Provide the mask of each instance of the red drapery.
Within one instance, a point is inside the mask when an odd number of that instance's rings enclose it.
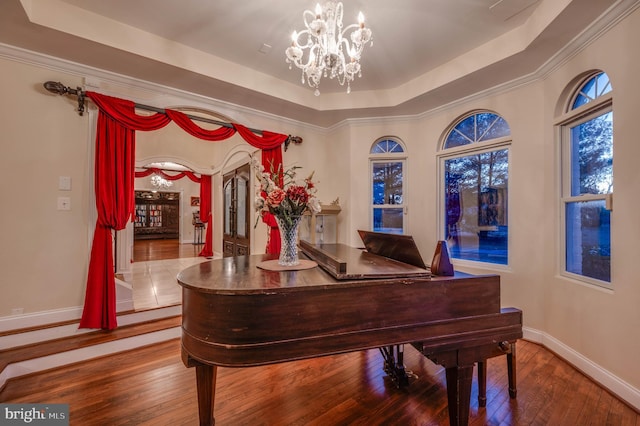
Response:
[[[175,175],[169,175],[163,170],[155,168],[148,168],[143,171],[135,172],[135,177],[140,178],[149,176],[153,174],[157,174],[170,181],[182,179],[183,177],[187,177],[191,180],[196,183],[200,183],[201,179],[194,173],[190,171],[185,171],[179,172]]]
[[[85,303],[79,328],[93,328],[112,329],[117,327],[115,303],[115,285],[112,249],[112,229],[117,230],[123,229],[131,218],[135,205],[134,183],[135,171],[135,130],[147,131],[161,129],[172,120],[187,132],[201,139],[215,141],[226,139],[237,132],[251,145],[263,150],[263,165],[266,158],[272,158],[270,165],[280,165],[282,161],[281,145],[287,139],[287,135],[264,131],[262,136],[258,136],[242,125],[233,124],[233,128],[222,127],[215,130],[207,130],[196,125],[185,114],[173,110],[143,116],[135,114],[135,106],[133,102],[88,91],[86,95],[99,107],[99,113],[96,137],[95,182],[96,207],[98,214],[90,258]],[[212,256],[211,195],[211,176],[203,175],[201,179],[201,220],[207,224],[205,244],[200,256]]]
[[[274,216],[268,212],[262,214],[262,220],[269,228],[267,244],[265,251],[268,254],[279,254],[281,246],[280,234],[278,226]],[[282,170],[278,166],[282,164],[282,150],[262,150],[262,164],[265,170]],[[282,175],[280,172],[277,177],[277,185],[282,186]]]
[[[213,256],[212,237],[212,213],[211,209],[212,205],[211,198],[211,175],[203,175],[202,178],[200,188],[200,220],[206,225],[205,232],[205,242],[204,246],[199,254],[201,256],[209,257]]]
[[[112,248],[112,229],[117,230],[123,229],[131,217],[134,207],[135,130],[154,130],[162,127],[170,121],[167,117],[159,114],[144,117],[135,115],[133,102],[117,99],[106,99],[100,95],[94,97],[88,94],[100,109],[98,119],[96,137],[95,172],[95,197],[98,216],[93,239],[83,313],[80,323],[80,328],[97,328],[112,329],[117,326],[115,304],[115,285]]]

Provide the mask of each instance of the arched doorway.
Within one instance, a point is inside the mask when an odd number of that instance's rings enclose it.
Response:
[[[192,244],[196,241],[193,220],[194,214],[199,212],[199,203],[200,185],[187,178],[174,180],[170,186],[154,185],[152,181],[154,175],[135,179],[136,203],[135,219],[133,223],[129,223],[125,229],[116,233],[116,273],[124,273],[130,270],[132,263],[144,260],[158,260],[185,257],[197,257],[203,246]],[[191,171],[197,174],[210,174],[211,172],[198,167],[182,159],[176,158],[155,158],[136,160],[136,171],[152,168],[162,170],[171,176],[183,171]],[[175,244],[174,255],[163,255],[157,254],[154,259],[152,252],[147,259],[134,256],[134,243],[138,240],[143,241],[170,242]],[[156,212],[152,216],[151,211]]]
[[[188,221],[199,214],[199,203],[194,202],[198,197],[199,186],[188,179],[170,180],[165,178],[160,174],[152,174],[151,176],[137,177],[135,181],[135,211],[131,262],[162,260],[197,256],[199,247],[195,243],[196,239]],[[142,169],[157,169],[169,175],[185,171],[194,171],[187,167],[177,162],[152,162],[144,165]]]

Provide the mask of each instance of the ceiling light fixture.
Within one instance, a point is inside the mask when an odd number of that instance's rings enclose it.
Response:
[[[308,10],[303,11],[303,20],[306,28],[299,32],[293,31],[291,46],[286,49],[286,61],[291,69],[293,63],[302,70],[302,84],[308,83],[310,87],[315,88],[314,93],[317,97],[320,93],[318,86],[322,77],[336,78],[340,85],[347,84],[347,94],[351,91],[350,84],[356,75],[361,76],[360,58],[365,44],[372,41],[372,33],[370,29],[365,27],[363,13],[359,13],[358,24],[352,24],[343,29],[343,2],[327,1],[323,7],[316,5],[315,13]],[[345,51],[350,59],[346,60]],[[349,36],[346,34],[351,30]]]
[[[151,178],[151,184],[155,187],[159,189],[166,189],[170,188],[173,184],[174,183],[170,181],[157,174],[153,174]]]

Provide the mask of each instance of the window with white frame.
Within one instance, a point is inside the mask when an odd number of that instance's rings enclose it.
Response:
[[[441,225],[444,229],[444,236],[447,241],[451,257],[455,259],[508,265],[508,200],[510,128],[506,121],[498,114],[488,111],[474,111],[464,116],[453,124],[446,134],[439,157],[442,187]]]
[[[580,81],[577,88],[568,100],[565,114],[559,119],[561,152],[561,221],[564,253],[561,273],[594,284],[608,286],[611,281],[610,209],[613,190],[613,131],[612,86],[606,73],[598,71],[588,75]]]
[[[406,153],[402,143],[398,138],[386,137],[376,140],[370,150],[370,173],[371,179],[370,183],[371,193],[371,230],[378,232],[395,233],[400,234],[404,233],[405,225],[404,219],[406,198],[405,184],[406,166]]]

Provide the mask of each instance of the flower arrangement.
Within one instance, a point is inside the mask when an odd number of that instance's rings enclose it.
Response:
[[[316,189],[312,180],[313,172],[300,183],[296,180],[296,170],[302,167],[296,166],[282,171],[281,165],[277,170],[265,171],[264,166],[254,159],[253,164],[256,171],[256,177],[259,183],[257,190],[255,204],[256,210],[262,212],[269,212],[282,221],[289,225],[293,224],[294,218],[299,217],[307,211],[314,213],[320,212],[321,208],[319,200],[315,197]],[[276,182],[280,173],[282,177],[282,187],[278,186]]]

